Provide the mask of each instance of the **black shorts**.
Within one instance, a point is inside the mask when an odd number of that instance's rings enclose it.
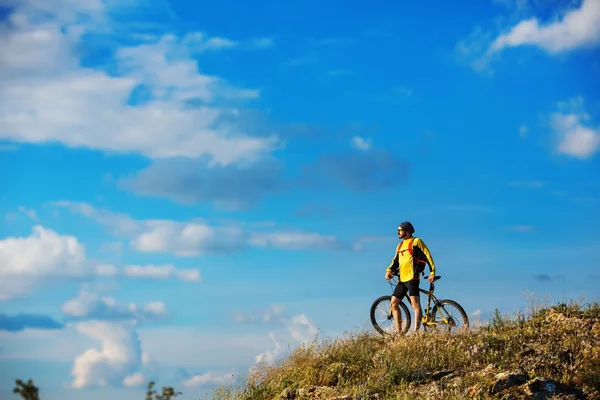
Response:
[[[420,297],[419,286],[419,280],[410,280],[406,282],[398,282],[398,283],[394,290],[393,296],[403,299],[407,292],[408,292],[410,296],[415,296]]]

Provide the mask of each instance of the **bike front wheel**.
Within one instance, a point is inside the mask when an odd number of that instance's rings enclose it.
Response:
[[[383,335],[392,334],[396,332],[396,324],[391,309],[391,295],[385,295],[387,296],[382,296],[374,301],[370,310],[370,317],[372,324],[376,331]],[[406,305],[401,301],[399,305],[400,311],[401,325],[401,329],[400,333],[403,335],[407,333],[411,325],[411,315]]]
[[[427,327],[434,330],[441,330],[446,331],[449,333],[454,333],[462,331],[466,331],[469,327],[469,322],[467,314],[461,306],[456,301],[446,299],[444,300],[440,300],[438,304],[432,309],[430,322]]]

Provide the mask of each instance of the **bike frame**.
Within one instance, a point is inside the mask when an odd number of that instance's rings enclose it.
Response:
[[[427,295],[427,305],[425,310],[423,313],[424,320],[421,322],[425,325],[431,326],[429,325],[447,324],[449,323],[448,314],[444,308],[440,301],[434,294],[435,285],[434,282],[430,282],[430,286],[428,291],[420,288],[419,289],[420,292]],[[443,323],[439,323],[434,321],[429,321],[430,313],[434,307],[440,311],[441,318],[443,319]],[[398,284],[399,280],[394,281],[389,283],[394,287]],[[411,304],[408,292],[404,297],[408,302],[410,304]],[[392,315],[392,309],[390,304],[390,315]],[[441,312],[443,309],[443,313]],[[445,317],[444,312],[446,315]]]
[[[427,306],[423,314],[424,318],[423,324],[430,325],[437,325],[441,323],[433,321],[429,321],[430,313],[433,309],[433,307],[440,311],[440,315],[443,320],[443,324],[448,324],[449,320],[443,315],[448,312],[444,308],[440,301],[434,294],[435,285],[431,281],[429,291],[423,289],[419,289],[421,293],[428,295]],[[407,299],[409,299],[408,295],[406,295]],[[444,313],[441,312],[443,310]]]

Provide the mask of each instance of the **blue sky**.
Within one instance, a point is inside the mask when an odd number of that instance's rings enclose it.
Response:
[[[392,2],[237,2],[54,0],[47,2],[12,0],[1,10],[0,103],[0,212],[0,348],[1,394],[8,395],[16,377],[38,381],[44,399],[142,398],[144,384],[151,378],[185,392],[183,398],[198,398],[217,384],[242,379],[258,361],[272,362],[304,342],[369,328],[368,313],[372,300],[390,291],[383,274],[395,252],[397,223],[409,219],[430,249],[442,279],[436,287],[439,297],[458,300],[475,321],[485,321],[496,307],[506,314],[526,310],[532,297],[545,301],[598,299],[600,168],[600,1],[548,2],[533,0],[489,0],[458,9],[442,1],[431,4]]]

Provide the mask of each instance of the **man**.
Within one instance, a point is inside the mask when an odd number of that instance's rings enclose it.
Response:
[[[401,223],[398,227],[398,237],[403,240],[397,247],[395,256],[390,265],[386,270],[385,280],[389,280],[393,275],[399,275],[399,282],[395,289],[391,299],[392,311],[398,333],[401,331],[401,324],[399,304],[408,291],[415,316],[415,331],[418,331],[421,325],[422,317],[422,312],[420,303],[419,280],[419,273],[423,273],[426,262],[430,267],[430,274],[428,278],[428,282],[433,282],[435,273],[435,265],[428,249],[424,242],[420,239],[412,236],[415,231],[413,225],[407,221]]]

